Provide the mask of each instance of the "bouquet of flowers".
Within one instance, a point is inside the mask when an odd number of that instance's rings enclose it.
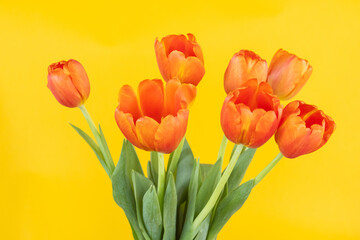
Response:
[[[119,93],[119,102],[115,112],[115,121],[126,139],[123,143],[119,161],[115,166],[101,127],[95,125],[84,105],[89,95],[90,86],[87,74],[82,65],[76,60],[63,61],[49,65],[48,71],[48,87],[60,104],[72,108],[79,107],[91,129],[93,138],[76,126],[71,125],[92,149],[112,182],[114,200],[124,210],[132,230],[134,239],[145,240],[174,239],[189,240],[216,239],[219,232],[233,214],[241,208],[253,189],[283,157],[293,158],[316,151],[327,142],[335,128],[334,120],[316,107],[301,101],[290,102],[284,109],[279,100],[287,100],[295,96],[310,77],[312,68],[307,61],[281,49],[276,52],[268,68],[267,62],[252,51],[242,50],[233,55],[225,72],[224,87],[227,94],[222,107],[220,121],[224,134],[215,164],[202,164],[195,157],[185,137],[190,107],[196,97],[197,87],[205,73],[203,53],[193,34],[186,35],[170,35],[155,41],[155,50],[158,66],[165,82],[159,79],[145,80],[140,82],[137,93],[128,85],[122,86]],[[242,182],[245,173],[257,149],[274,136],[280,152],[258,175],[246,182]],[[150,160],[147,165],[146,174],[142,168],[134,147],[150,152]],[[228,140],[235,144],[229,161],[223,172],[224,155]],[[164,157],[165,153],[169,155],[166,168]]]

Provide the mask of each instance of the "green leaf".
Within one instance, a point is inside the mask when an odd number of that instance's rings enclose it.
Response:
[[[109,177],[111,177],[110,171],[109,170],[106,164],[103,156],[99,147],[91,137],[82,130],[74,125],[70,123],[69,123],[75,130],[87,143],[89,145],[96,155],[102,166],[105,170]]]
[[[200,228],[197,235],[196,236],[195,240],[205,240],[207,239],[207,235],[210,224],[211,217],[211,213],[210,213],[201,224],[199,228]]]
[[[167,185],[164,198],[164,206],[163,215],[164,233],[163,240],[175,240],[176,234],[176,221],[177,207],[177,203],[176,188],[174,178],[172,172],[168,172],[168,176]]]
[[[107,143],[105,139],[105,137],[102,131],[100,124],[99,125],[99,131],[100,139],[105,149],[106,153],[106,154],[108,157],[108,162],[111,174],[113,172],[115,167],[114,164],[111,154],[108,147]]]
[[[219,159],[212,167],[207,175],[203,181],[203,182],[198,192],[196,202],[196,208],[195,215],[199,214],[199,213],[203,208],[211,196],[221,176],[222,159]]]
[[[230,192],[237,187],[238,187],[242,180],[250,163],[253,158],[256,151],[256,148],[248,148],[247,150],[242,153],[239,157],[233,170],[229,178],[228,183],[228,192]]]
[[[198,161],[195,161],[193,169],[189,186],[187,204],[187,209],[186,214],[183,231],[180,239],[183,240],[192,238],[192,226],[194,219],[196,203],[197,194],[198,190],[199,172],[199,165],[200,165]]]
[[[211,169],[212,169],[213,165],[214,164],[200,164],[200,178],[202,183],[206,177]]]
[[[149,189],[145,194],[143,198],[143,216],[145,225],[151,239],[152,240],[159,240],[161,239],[162,231],[162,217],[159,203],[158,198],[155,187],[152,185]]]
[[[235,212],[239,210],[247,199],[254,185],[254,178],[242,184],[229,193],[225,198],[221,200],[216,210],[215,215],[212,222],[209,230],[208,239],[216,239],[216,237],[219,232],[226,223]]]
[[[182,232],[183,227],[185,219],[186,213],[186,205],[187,205],[186,201],[184,202],[178,206],[177,216],[176,229],[176,239],[179,239]]]
[[[179,205],[185,201],[187,197],[187,193],[189,186],[191,175],[195,161],[193,154],[187,141],[188,140],[185,140],[182,151],[180,157],[176,174],[176,188],[177,192],[178,204]]]
[[[135,198],[136,206],[136,211],[138,223],[141,231],[145,239],[151,239],[148,234],[146,230],[142,215],[143,205],[143,199],[144,195],[148,190],[153,185],[151,181],[144,176],[134,171],[132,171],[132,177],[133,189]]]
[[[132,179],[132,172],[133,170],[141,174],[142,175],[144,175],[143,168],[142,170],[141,164],[138,157],[134,147],[129,141],[126,141],[125,143],[127,151],[126,152],[126,172],[125,172],[128,179]]]
[[[144,238],[141,233],[140,228],[138,224],[135,205],[135,201],[131,185],[131,182],[126,173],[127,172],[127,168],[129,162],[135,161],[135,159],[131,159],[126,155],[129,151],[129,143],[125,140],[123,143],[121,154],[117,165],[112,175],[112,180],[113,196],[115,201],[124,211],[133,230],[136,234],[138,239],[143,240]]]

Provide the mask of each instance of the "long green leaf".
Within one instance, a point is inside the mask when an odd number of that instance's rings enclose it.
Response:
[[[172,171],[168,172],[168,176],[167,185],[164,198],[163,222],[164,227],[164,231],[163,240],[175,240],[176,234],[176,221],[177,207],[177,203],[176,188],[174,178],[172,172],[170,172]]]
[[[210,224],[211,216],[211,212],[205,219],[200,226],[200,228],[197,235],[196,236],[195,240],[206,240],[207,238],[208,231]]]
[[[93,150],[102,166],[105,170],[109,177],[111,177],[110,171],[109,170],[106,164],[103,156],[99,147],[91,137],[82,130],[74,125],[70,123],[69,123],[75,130],[87,143],[91,148]]]
[[[108,158],[108,163],[111,174],[113,172],[115,167],[114,164],[111,154],[109,149],[104,135],[101,127],[99,123],[99,131],[100,139],[104,147],[106,152],[105,154],[106,154]]]
[[[151,239],[152,240],[159,240],[161,239],[162,231],[162,217],[159,203],[158,198],[155,187],[152,185],[149,189],[145,194],[143,198],[143,216],[146,229]]]
[[[254,185],[254,181],[253,179],[244,183],[236,188],[231,192],[223,199],[220,202],[216,210],[215,215],[211,224],[208,235],[208,239],[212,240],[217,238],[216,237],[219,232],[234,213],[239,210],[247,199]]]
[[[193,169],[189,186],[187,204],[187,208],[184,226],[180,239],[183,240],[192,239],[192,226],[194,219],[196,203],[197,194],[198,190],[199,172],[199,165],[200,165],[198,161],[195,161]]]
[[[230,192],[237,187],[238,187],[242,180],[250,163],[253,158],[256,151],[256,148],[248,148],[247,150],[242,153],[239,157],[233,170],[229,178],[228,183],[228,192]]]
[[[121,154],[117,165],[112,175],[112,180],[113,196],[115,201],[124,211],[134,232],[135,232],[138,239],[144,240],[139,226],[137,220],[135,201],[131,185],[131,182],[126,173],[127,171],[127,163],[135,160],[127,156],[127,152],[129,151],[129,145],[126,140],[123,143]]]
[[[193,154],[187,140],[185,140],[178,164],[176,175],[176,188],[177,192],[178,204],[179,205],[185,201],[187,197],[187,194],[189,186],[191,175],[195,161]]]
[[[144,223],[142,214],[143,204],[143,198],[145,194],[152,185],[152,182],[144,176],[139,173],[138,173],[133,170],[132,173],[132,178],[133,188],[135,199],[136,207],[136,211],[138,223],[143,236],[148,240],[151,240],[146,230],[145,224]]]

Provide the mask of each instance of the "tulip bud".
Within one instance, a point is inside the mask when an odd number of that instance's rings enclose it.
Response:
[[[258,83],[256,79],[252,79],[247,81],[245,85],[229,93],[224,102],[221,113],[221,125],[225,135],[229,140],[237,144],[242,144],[248,147],[256,148],[264,144],[275,132],[279,124],[282,113],[282,107],[278,98],[272,94],[271,87],[265,82]]]
[[[336,126],[334,121],[315,106],[306,104],[301,101],[295,101],[288,104],[284,109],[283,115],[278,129],[275,135],[275,139],[278,145],[280,150],[285,157],[293,158],[316,151],[326,143],[334,131]]]
[[[266,61],[253,52],[246,50],[242,50],[234,54],[234,55],[230,61],[228,66],[225,72],[224,81],[224,86],[226,93],[228,93],[233,90],[242,86],[250,79],[257,79],[258,83],[266,81],[267,74],[267,70],[268,70]]]
[[[161,39],[161,41],[155,40],[155,50],[158,66],[161,73],[165,81],[169,81],[171,79],[178,79],[182,83],[189,83],[197,86],[200,81],[205,74],[203,54],[199,45],[196,41],[195,37],[191,34],[187,34],[187,37],[183,35],[169,35]]]
[[[312,72],[312,68],[307,60],[302,59],[293,54],[291,54],[284,50],[279,49],[273,57],[269,67],[268,76],[267,82],[270,84],[273,89],[274,94],[278,96],[281,100],[287,100],[295,96],[301,89],[305,84],[309,78]]]
[[[164,153],[169,153],[175,150],[184,136],[186,131],[189,111],[188,108],[196,95],[196,87],[190,84],[181,84],[179,81],[173,80],[168,81],[164,90],[162,81],[158,79],[152,80],[145,80],[140,83],[138,87],[139,98],[137,98],[135,92],[130,86],[126,85],[121,88],[119,95],[119,104],[115,112],[115,119],[120,129],[126,138],[135,146],[144,150],[161,152]]]
[[[47,86],[51,91],[59,103],[67,107],[73,108],[78,107],[84,103],[87,99],[89,95],[90,91],[90,86],[89,82],[88,77],[85,70],[81,64],[77,61],[72,59],[68,61],[62,61],[55,63],[51,64],[48,68],[48,82]]]

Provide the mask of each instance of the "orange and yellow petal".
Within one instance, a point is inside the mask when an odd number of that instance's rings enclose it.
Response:
[[[136,96],[136,94],[132,87],[128,85],[124,85],[120,90],[118,99],[119,103],[119,107],[118,105],[119,110],[124,112],[125,113],[129,113],[133,116],[135,123],[136,121],[136,120],[142,116],[142,114],[139,107],[138,100]]]
[[[163,85],[162,81],[158,79],[153,79],[155,80],[145,80],[140,83],[138,88],[140,105],[143,115],[152,118],[158,122],[160,122],[161,121],[164,103],[164,92]]]

